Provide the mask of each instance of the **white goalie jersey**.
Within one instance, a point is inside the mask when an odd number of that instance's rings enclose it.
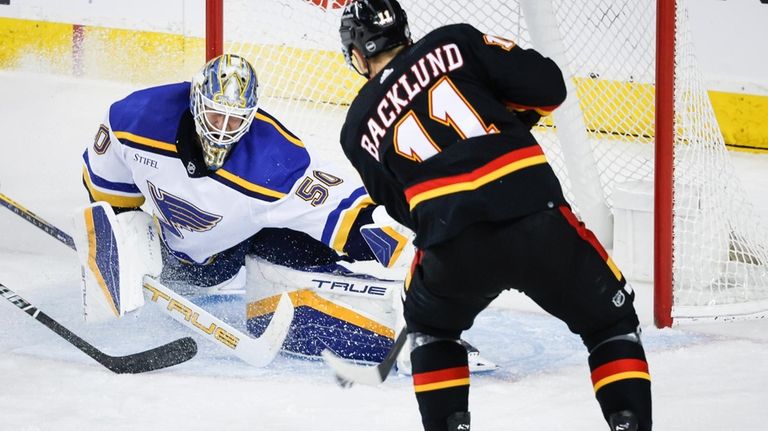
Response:
[[[312,156],[302,141],[260,108],[249,130],[239,141],[222,167],[215,171],[203,171],[184,144],[194,132],[189,106],[189,83],[179,83],[139,91],[112,105],[92,144],[83,154],[84,163],[83,180],[93,200],[108,202],[112,207],[131,208],[141,207],[156,219],[168,250],[180,259],[203,264],[217,254],[238,244],[265,228],[287,228],[306,233],[339,251],[345,251],[352,236],[358,237],[361,211],[372,204],[359,178],[351,169],[322,161]]]

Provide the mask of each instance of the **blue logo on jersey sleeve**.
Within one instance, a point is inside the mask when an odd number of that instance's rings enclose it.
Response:
[[[181,230],[187,230],[193,232],[201,232],[208,231],[214,228],[222,218],[222,216],[207,212],[200,209],[191,203],[158,188],[152,182],[147,181],[152,198],[157,209],[160,215],[158,219],[167,230],[178,237],[183,238]]]

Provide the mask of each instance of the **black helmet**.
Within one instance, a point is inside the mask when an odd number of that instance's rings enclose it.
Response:
[[[405,12],[396,0],[352,0],[343,10],[339,32],[341,37],[342,48],[347,64],[359,73],[363,74],[355,65],[352,60],[352,47],[357,48],[364,58],[369,58],[379,53],[401,45],[407,45],[411,43],[411,36]]]

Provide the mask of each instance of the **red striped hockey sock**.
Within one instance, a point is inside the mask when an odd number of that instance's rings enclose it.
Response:
[[[603,414],[606,419],[613,413],[621,411],[629,411],[635,414],[639,423],[638,431],[651,431],[651,388],[649,371],[642,345],[634,341],[622,340],[615,340],[603,344],[589,355],[589,364],[591,371],[591,378],[596,397],[601,407]]]
[[[468,398],[469,392],[469,372],[466,349],[456,341],[450,340],[437,340],[415,348],[411,353],[414,387],[425,431],[443,431],[448,430],[448,422],[451,417],[453,430],[469,430]],[[461,420],[456,424],[456,417],[466,417],[466,420]]]

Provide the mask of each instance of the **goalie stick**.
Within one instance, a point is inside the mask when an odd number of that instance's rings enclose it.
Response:
[[[355,364],[354,362],[343,359],[337,356],[327,349],[322,352],[322,356],[328,366],[334,371],[336,379],[340,386],[347,388],[351,387],[355,383],[359,383],[369,385],[377,385],[385,381],[396,361],[398,355],[404,346],[407,339],[407,327],[404,326],[401,330],[390,350],[385,357],[379,364],[372,366]]]
[[[111,371],[119,374],[128,373],[133,374],[146,372],[164,368],[179,364],[193,358],[197,352],[197,346],[194,340],[189,337],[181,338],[164,345],[148,350],[124,356],[109,356],[89,343],[34,306],[7,287],[0,283],[0,295],[71,344]]]
[[[276,309],[268,326],[259,338],[253,338],[212,315],[186,298],[167,287],[152,277],[144,276],[144,290],[149,293],[148,301],[159,306],[164,313],[201,335],[206,339],[225,348],[248,364],[258,367],[263,367],[271,363],[280,350],[290,328],[294,313],[294,309],[290,299],[286,293],[282,293]]]
[[[288,333],[294,312],[290,299],[286,294],[282,295],[268,327],[260,338],[253,338],[217,318],[153,278],[145,276],[143,280],[143,287],[149,296],[148,301],[158,306],[160,310],[215,344],[223,346],[245,362],[258,367],[263,367],[270,363],[279,352]],[[0,203],[13,212],[74,250],[75,246],[72,237],[0,192]]]

